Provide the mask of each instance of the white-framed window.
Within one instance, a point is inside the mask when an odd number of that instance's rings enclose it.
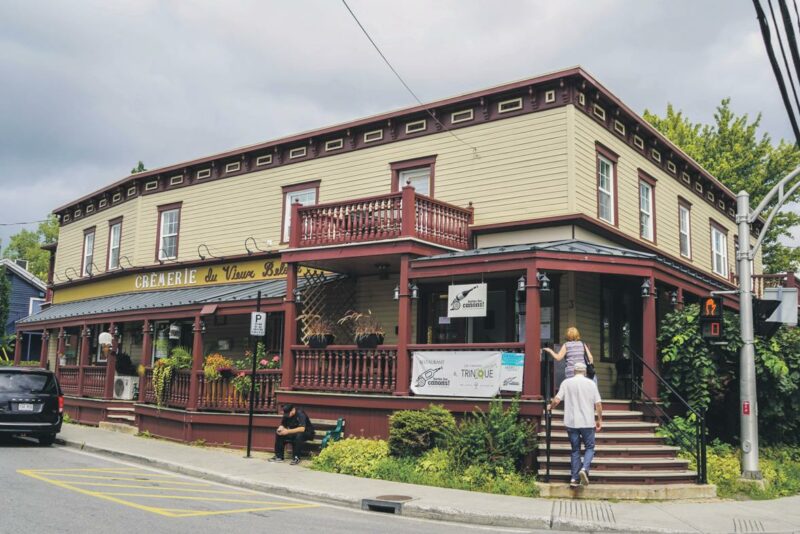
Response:
[[[32,315],[41,311],[42,304],[46,301],[44,298],[31,297],[29,300],[29,315]]]
[[[654,201],[654,189],[652,185],[644,181],[639,181],[639,201],[640,235],[642,238],[650,241],[654,240],[654,215],[653,211]]]
[[[430,178],[431,170],[429,166],[419,168],[402,170],[398,173],[398,186],[401,190],[408,183],[415,188],[415,192],[423,195],[430,196],[431,189],[430,186]]]
[[[284,206],[284,217],[283,240],[284,242],[288,242],[290,237],[290,231],[292,206],[296,201],[305,206],[309,205],[313,205],[317,203],[317,191],[316,187],[309,187],[311,188],[294,191],[288,191],[285,193]]]
[[[691,230],[690,207],[684,204],[679,204],[679,225],[680,253],[682,257],[691,258]]]
[[[160,212],[160,225],[159,252],[158,259],[161,260],[173,259],[177,258],[180,208],[175,208],[166,210]]]
[[[116,222],[110,226],[109,232],[108,259],[108,270],[118,269],[120,266],[120,253],[121,231],[122,222]]]
[[[599,218],[611,224],[615,224],[614,209],[615,200],[614,195],[614,163],[605,157],[598,154],[598,214]]]
[[[727,234],[712,224],[711,231],[712,253],[712,267],[714,273],[727,278],[728,274],[728,263],[727,240]]]
[[[93,253],[95,233],[94,230],[85,233],[84,238],[84,243],[81,274],[83,276],[91,276],[93,273]]]

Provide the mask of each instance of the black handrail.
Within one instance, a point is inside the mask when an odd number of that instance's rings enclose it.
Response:
[[[552,370],[552,358],[541,349],[540,355],[543,360],[545,369],[543,374],[544,378],[544,382],[543,386],[544,392],[545,437],[546,455],[546,462],[545,481],[550,483],[551,453],[551,442],[552,414],[549,408],[552,396],[552,386],[551,382]]]
[[[660,413],[656,415],[663,422],[673,427],[687,450],[693,449],[697,467],[697,484],[707,484],[707,444],[705,414],[704,410],[696,410],[677,392],[675,388],[654,369],[638,354],[629,346],[625,346],[631,356],[631,401],[646,401]],[[659,402],[653,399],[644,391],[643,386],[639,383],[635,370],[635,363],[634,356],[642,365],[642,382],[644,378],[644,370],[648,371],[676,398],[686,411],[692,413],[695,417],[695,434],[694,439],[674,424],[674,418],[665,411]],[[638,391],[639,398],[635,398]]]

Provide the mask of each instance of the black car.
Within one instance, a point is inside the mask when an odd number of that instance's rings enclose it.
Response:
[[[0,367],[0,434],[28,435],[37,438],[41,445],[51,445],[55,440],[56,435],[61,429],[64,406],[64,397],[55,375],[52,371],[36,368]]]

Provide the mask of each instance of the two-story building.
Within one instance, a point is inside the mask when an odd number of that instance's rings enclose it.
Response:
[[[581,68],[570,69],[216,154],[127,177],[54,210],[61,224],[58,242],[52,253],[49,308],[17,324],[18,330],[44,332],[41,359],[58,367],[71,415],[92,423],[107,417],[110,408],[131,406],[139,427],[169,438],[239,443],[243,435],[241,403],[207,384],[202,372],[203,357],[214,352],[238,359],[250,347],[249,316],[260,290],[262,310],[269,313],[267,351],[280,357],[281,369],[259,371],[260,413],[271,413],[278,402],[297,402],[315,417],[348,417],[348,428],[370,436],[386,434],[386,415],[394,410],[428,405],[432,396],[412,392],[419,387],[413,358],[435,351],[452,360],[475,353],[524,353],[521,392],[525,414],[542,413],[541,347],[562,343],[567,326],[577,326],[596,359],[601,390],[607,399],[629,395],[623,376],[632,351],[657,369],[657,328],[662,315],[713,290],[731,289],[735,271],[735,195]],[[111,402],[115,368],[96,343],[100,331],[113,332],[116,348],[147,369],[137,398]],[[153,363],[179,344],[191,348],[194,368],[174,376],[167,410],[156,410],[149,378]],[[376,348],[358,348],[350,331],[336,321],[350,309],[367,312],[383,326],[384,338]],[[321,349],[303,344],[315,317],[328,325],[336,341]],[[454,314],[453,286],[479,287],[469,305],[481,308],[480,313]],[[454,410],[470,410],[477,402],[462,395],[438,398]],[[654,376],[639,376],[648,395],[658,393]],[[272,436],[262,432],[257,445],[270,448]],[[268,415],[258,424],[275,426]]]

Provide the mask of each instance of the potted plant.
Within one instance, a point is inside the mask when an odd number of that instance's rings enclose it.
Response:
[[[222,378],[230,378],[233,373],[233,362],[229,359],[217,353],[206,355],[203,368],[205,379],[210,382],[216,381]]]
[[[383,344],[385,336],[385,331],[377,319],[372,315],[371,310],[362,313],[352,310],[346,313],[338,322],[340,324],[352,323],[354,332],[355,342],[359,348],[375,348],[379,345]]]
[[[331,322],[316,314],[302,314],[296,319],[304,323],[306,333],[302,340],[310,347],[318,349],[325,348],[336,340],[333,334],[333,326]]]

